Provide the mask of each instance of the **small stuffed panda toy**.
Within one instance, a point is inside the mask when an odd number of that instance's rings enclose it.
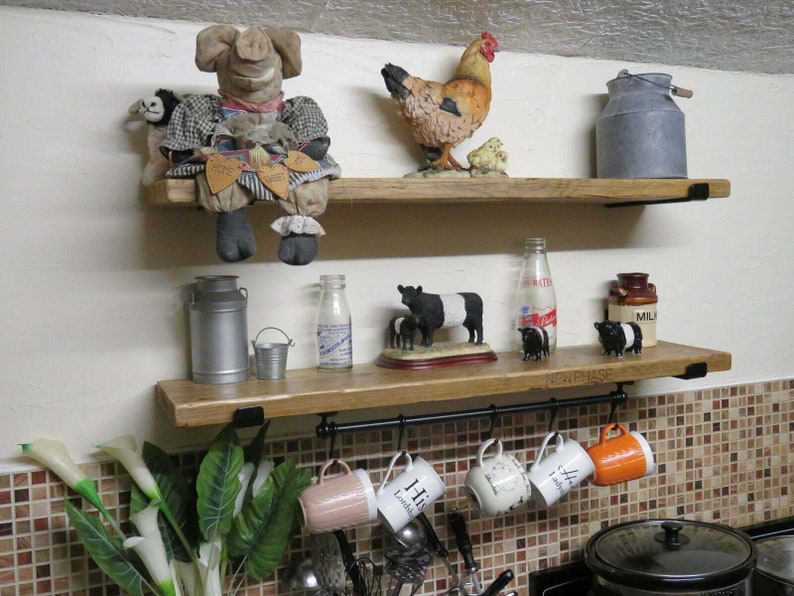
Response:
[[[128,112],[134,115],[141,115],[148,123],[147,146],[149,154],[149,160],[144,169],[142,177],[142,182],[146,187],[163,178],[166,171],[170,166],[168,162],[160,151],[159,147],[166,133],[167,126],[175,109],[184,98],[169,90],[160,88],[156,91],[154,95],[138,100],[129,107]]]

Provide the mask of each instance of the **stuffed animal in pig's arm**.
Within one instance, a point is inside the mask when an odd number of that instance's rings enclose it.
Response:
[[[301,72],[300,39],[295,33],[275,28],[251,28],[241,32],[229,25],[215,25],[202,30],[197,37],[196,64],[200,70],[217,73],[219,91],[217,95],[195,95],[189,97],[174,110],[161,150],[174,166],[166,173],[170,177],[195,177],[199,201],[206,210],[217,214],[216,251],[222,260],[230,262],[240,261],[254,254],[256,245],[244,208],[255,200],[277,200],[287,213],[270,226],[282,236],[278,256],[285,263],[299,265],[310,263],[318,253],[318,237],[325,233],[316,218],[325,211],[330,178],[341,175],[340,168],[327,153],[330,141],[326,119],[316,102],[308,97],[284,98],[281,86],[282,79],[297,76]]]
[[[166,134],[167,126],[174,111],[184,97],[170,90],[160,88],[153,95],[136,100],[128,109],[129,114],[142,117],[147,123],[147,139],[148,161],[145,166],[141,181],[143,185],[149,186],[164,178],[170,164],[160,152],[160,146]]]

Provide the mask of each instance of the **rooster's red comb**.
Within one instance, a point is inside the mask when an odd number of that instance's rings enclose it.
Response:
[[[499,45],[498,42],[494,36],[487,32],[482,32],[481,37],[489,41],[493,44],[494,47],[497,47]]]

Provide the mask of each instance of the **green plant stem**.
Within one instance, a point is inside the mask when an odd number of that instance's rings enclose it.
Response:
[[[190,556],[192,562],[200,577],[201,573],[201,569],[196,551],[190,544],[187,538],[182,531],[181,528],[171,512],[167,504],[164,500],[160,500],[158,507],[174,530],[183,546]]]
[[[237,592],[243,585],[245,581],[245,575],[243,574],[240,578],[237,586],[235,586],[235,583],[239,574],[241,573],[245,565],[245,559],[243,559],[237,567],[234,572],[230,580],[230,596],[235,596]]]

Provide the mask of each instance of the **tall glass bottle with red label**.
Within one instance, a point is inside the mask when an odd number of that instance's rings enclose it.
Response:
[[[545,238],[527,238],[525,242],[523,263],[517,291],[517,328],[535,326],[545,329],[549,337],[549,351],[553,354],[557,344],[557,313],[556,294],[547,259]]]

